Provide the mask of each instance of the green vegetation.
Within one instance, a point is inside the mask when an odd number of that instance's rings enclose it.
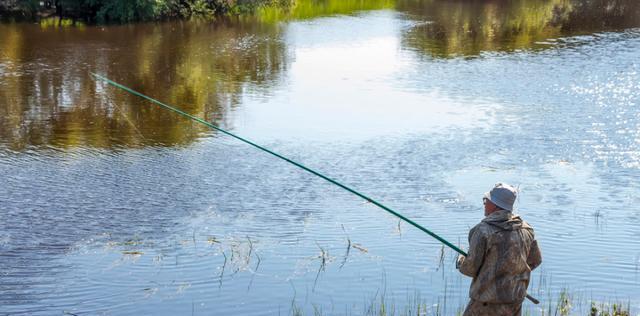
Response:
[[[357,11],[391,9],[395,8],[397,0],[323,0],[317,1],[291,0],[274,6],[263,6],[257,9],[257,14],[259,19],[265,22],[276,22],[293,19],[307,19],[321,16],[341,14],[351,14]]]
[[[0,3],[0,16],[11,16],[26,19],[40,19],[55,16],[61,19],[65,18],[97,23],[120,23],[166,19],[186,19],[195,18],[212,19],[217,16],[230,15],[245,15],[257,13],[261,20],[269,22],[276,22],[289,19],[302,19],[316,17],[321,15],[348,14],[358,10],[389,9],[394,8],[397,0],[255,0],[53,0],[41,2],[37,0],[13,0]]]
[[[612,303],[598,303],[594,301],[590,301],[590,309],[585,311],[574,306],[573,297],[566,289],[561,291],[554,302],[551,298],[548,302],[542,302],[543,306],[538,308],[526,303],[523,304],[523,315],[530,316],[538,315],[543,316],[561,316],[578,315],[601,316],[631,316],[631,309],[630,304]],[[399,306],[391,301],[383,295],[376,294],[372,299],[363,305],[361,315],[374,316],[389,316],[393,315],[406,316],[420,316],[431,315],[438,316],[451,314],[454,315],[462,315],[466,306],[464,302],[454,310],[445,311],[446,307],[439,299],[437,303],[431,304],[423,299],[417,293],[411,298],[409,298],[407,305]],[[306,313],[302,306],[297,305],[294,298],[291,306],[289,314],[296,316],[311,315]],[[319,316],[332,313],[325,313],[317,306],[312,304],[313,316]],[[360,313],[360,311],[347,311],[347,315]],[[576,302],[577,305],[583,302]]]
[[[0,2],[0,16],[9,16],[27,19],[37,19],[50,16],[101,23],[144,21],[173,18],[191,18],[195,17],[210,18],[216,16],[230,14],[235,15],[253,12],[257,9],[264,6],[285,6],[289,5],[290,0],[50,0],[46,1],[34,0],[11,0]]]
[[[640,1],[624,0],[620,1],[606,0],[543,0],[539,1],[515,0],[506,2],[497,0],[473,1],[426,0],[44,0],[0,0],[0,17],[10,17],[17,19],[38,20],[49,17],[94,23],[121,23],[168,19],[189,19],[194,18],[213,19],[220,16],[256,14],[262,21],[275,22],[290,19],[306,19],[324,15],[347,14],[362,10],[394,9],[414,15],[430,17],[430,22],[414,30],[413,38],[428,38],[442,46],[438,56],[453,51],[477,51],[508,43],[514,50],[536,40],[542,40],[583,25],[591,25],[595,28],[604,27],[624,27],[636,25],[637,17],[640,13]]]

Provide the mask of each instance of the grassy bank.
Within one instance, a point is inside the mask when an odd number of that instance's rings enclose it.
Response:
[[[82,21],[90,23],[120,23],[157,20],[177,18],[181,19],[190,18],[203,18],[208,19],[223,15],[232,15],[249,14],[262,7],[288,7],[293,0],[50,0],[46,1],[36,0],[7,0],[0,2],[0,16],[6,19],[23,20],[38,20],[44,17],[57,17]]]
[[[615,301],[605,302],[590,300],[585,303],[581,299],[565,290],[560,292],[555,299],[551,298],[539,305],[524,303],[522,315],[529,316],[564,316],[577,315],[600,316],[631,316],[631,309],[630,302],[619,302]],[[364,303],[361,310],[355,311],[346,310],[343,314],[350,315],[383,316],[426,316],[430,315],[437,316],[442,316],[450,314],[452,310],[446,311],[446,301],[429,302],[421,298],[419,294],[415,294],[405,305],[399,305],[382,295],[377,295],[368,302]],[[292,303],[289,315],[296,316],[312,315],[317,316],[335,314],[335,311],[326,312],[316,305],[312,305],[312,310],[308,312],[301,306],[297,305],[294,299]],[[460,305],[455,308],[455,315],[462,315],[466,305]]]

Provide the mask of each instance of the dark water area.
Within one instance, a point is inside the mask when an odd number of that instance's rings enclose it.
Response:
[[[640,311],[640,209],[640,111],[640,3],[633,1],[446,1],[302,1],[288,12],[265,8],[257,17],[203,22],[170,22],[113,26],[58,26],[45,20],[38,24],[0,24],[0,277],[0,315],[101,314],[197,314],[235,315],[314,314],[364,314],[381,300],[402,310],[419,295],[429,314],[453,315],[466,303],[469,283],[453,266],[455,254],[432,239],[377,208],[288,164],[92,78],[92,71],[257,142],[362,191],[465,248],[467,231],[481,219],[482,194],[500,180],[520,186],[519,213],[534,226],[545,257],[542,267],[534,272],[529,292],[544,302],[540,307],[525,302],[525,310],[536,316],[554,305],[565,288],[572,297],[572,315],[586,315],[590,302],[629,304],[634,315]]]
[[[32,145],[50,145],[61,147],[88,146],[106,148],[121,146],[172,145],[189,143],[203,131],[175,119],[173,115],[144,106],[133,97],[121,94],[101,93],[104,86],[96,84],[89,72],[104,74],[115,80],[134,82],[131,86],[169,102],[180,103],[184,110],[199,114],[217,123],[223,123],[227,112],[238,104],[243,89],[254,90],[266,89],[275,82],[286,66],[284,44],[276,38],[277,27],[238,24],[222,25],[203,23],[177,23],[61,29],[18,24],[2,26],[4,36],[3,51],[8,62],[4,64],[2,97],[9,106],[3,108],[3,137],[11,147],[19,150]]]

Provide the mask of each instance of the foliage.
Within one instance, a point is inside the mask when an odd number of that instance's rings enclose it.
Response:
[[[4,1],[0,1],[0,15],[9,15],[18,14],[24,16],[30,17],[34,16],[38,11],[40,4],[38,0],[6,0]]]
[[[32,0],[9,0],[0,2],[0,15],[6,15],[10,12],[30,17],[45,16],[54,14],[60,17],[72,18],[101,23],[120,23],[171,18],[190,18],[195,17],[212,18],[216,15],[235,15],[251,13],[260,7],[290,2],[293,0],[50,0],[46,1]]]
[[[155,15],[155,1],[151,0],[138,0],[134,1],[124,0],[66,0],[70,2],[85,2],[88,6],[96,11],[95,19],[101,23],[112,21],[123,22],[129,22],[139,20],[147,20],[153,18]]]
[[[296,19],[307,19],[322,16],[331,15],[352,14],[358,11],[388,9],[394,8],[398,4],[396,0],[319,0],[306,1],[298,0],[273,0],[276,4],[268,6],[264,6],[258,9],[260,20],[267,22],[278,22],[283,20]]]
[[[20,1],[16,1],[19,9],[23,10],[24,11],[33,12],[37,11],[37,9],[39,5],[39,1],[37,0],[18,0]]]

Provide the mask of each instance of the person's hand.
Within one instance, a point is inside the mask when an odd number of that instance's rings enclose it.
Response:
[[[459,269],[463,262],[464,262],[465,256],[461,255],[459,255],[456,261],[456,269]]]

